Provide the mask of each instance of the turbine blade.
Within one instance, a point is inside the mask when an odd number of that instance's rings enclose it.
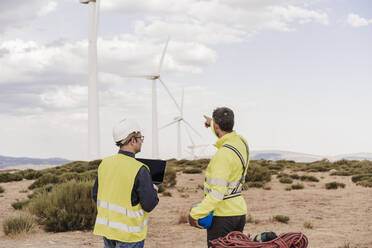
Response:
[[[160,130],[165,128],[178,122],[178,120],[174,121],[172,121],[172,122],[165,125],[159,128]]]
[[[165,56],[169,41],[170,41],[170,37],[168,37],[168,39],[163,50],[163,51],[160,61],[158,69],[158,73],[160,74],[163,64]]]
[[[202,138],[202,135],[199,134],[199,132],[197,132],[195,128],[192,127],[190,123],[189,123],[184,119],[182,119],[185,123],[186,124],[192,129],[190,130],[193,130],[198,136]]]
[[[125,75],[122,77],[131,78],[143,78],[147,79],[152,80],[152,76],[153,77],[156,75],[146,74],[133,74],[131,75]]]
[[[181,109],[177,102],[166,85],[165,84],[161,79],[160,77],[158,78],[159,80],[166,90],[171,98],[174,102],[178,109],[181,111]]]

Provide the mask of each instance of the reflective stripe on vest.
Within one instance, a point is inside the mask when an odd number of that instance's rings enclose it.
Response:
[[[146,226],[148,222],[148,219],[145,219],[141,225],[142,226],[129,226],[125,224],[116,222],[110,221],[108,219],[97,217],[96,220],[96,224],[99,224],[104,225],[111,228],[116,229],[130,233],[141,232]]]
[[[129,217],[134,218],[140,218],[145,214],[144,210],[140,209],[139,211],[134,212],[129,210],[125,208],[114,204],[99,200],[97,200],[97,206],[101,207],[102,208],[108,209],[108,210],[123,214]]]

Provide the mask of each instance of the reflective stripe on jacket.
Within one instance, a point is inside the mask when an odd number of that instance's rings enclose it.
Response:
[[[101,163],[98,169],[98,175],[99,183],[97,201],[97,216],[93,234],[106,237],[106,238],[123,242],[137,242],[146,239],[148,217],[148,213],[143,210],[140,204],[132,207],[131,200],[131,194],[135,178],[138,172],[142,166],[148,167],[139,162],[134,158],[120,154],[105,158]]]
[[[242,195],[227,199],[223,199],[234,190],[237,186],[241,188],[240,179],[242,178],[243,170],[243,166],[241,161],[237,154],[232,150],[222,145],[227,144],[237,149],[243,157],[244,161],[245,162],[249,161],[249,153],[248,155],[243,141],[247,143],[244,138],[238,135],[234,131],[221,137],[215,145],[218,149],[218,150],[209,163],[206,171],[206,179],[204,183],[205,198],[203,200],[197,207],[192,208],[190,215],[195,219],[199,219],[205,217],[214,209],[214,216],[235,216],[247,214],[247,209],[245,201]],[[247,169],[245,170],[244,177],[245,177]]]

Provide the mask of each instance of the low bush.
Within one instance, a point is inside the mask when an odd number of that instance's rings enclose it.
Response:
[[[180,211],[179,214],[178,220],[178,224],[183,224],[188,223],[189,213],[187,210],[183,210],[185,211]]]
[[[271,181],[271,173],[269,169],[262,166],[255,164],[253,164],[248,167],[246,176],[245,181],[248,182],[267,182]]]
[[[188,174],[198,174],[202,173],[202,170],[198,168],[186,168],[188,169],[184,169],[183,172],[183,173]]]
[[[287,184],[291,184],[293,181],[294,180],[288,177],[283,177],[281,178],[280,178],[279,182],[282,183]]]
[[[293,174],[289,175],[290,178],[298,180],[299,178],[300,180],[300,176],[296,174]]]
[[[77,230],[89,230],[93,228],[95,222],[96,212],[96,207],[92,199],[92,191],[93,181],[80,182],[73,180],[55,187],[49,192],[44,192],[39,194],[33,199],[29,205],[29,209],[31,213],[37,216],[40,224],[44,225],[46,231],[59,232]]]
[[[310,222],[304,222],[304,228],[309,229],[313,229],[313,224]]]
[[[4,189],[1,185],[0,187],[0,193],[6,192],[5,191]]]
[[[248,188],[262,188],[264,186],[264,182],[247,182],[246,184]]]
[[[26,180],[31,180],[36,179],[42,176],[42,172],[37,170],[29,169],[23,171],[23,178],[28,179]]]
[[[168,191],[165,191],[163,192],[162,193],[163,196],[171,197],[172,195],[172,193]]]
[[[246,216],[246,223],[250,223],[259,224],[260,222],[260,220],[253,218],[250,214]]]
[[[303,181],[318,182],[319,182],[319,179],[314,176],[305,175],[301,175],[303,176],[300,176],[300,180]]]
[[[48,184],[55,184],[60,182],[60,178],[59,180],[58,176],[49,173],[47,174],[46,174],[37,179],[37,180],[28,187],[29,189],[33,189],[42,187]]]
[[[165,174],[163,183],[164,187],[171,187],[175,186],[177,182],[176,179],[177,176],[176,171],[174,168],[170,167],[167,166]]]
[[[296,190],[303,189],[304,187],[304,185],[299,183],[297,184],[295,184],[291,185],[291,189]]]
[[[339,187],[344,188],[345,188],[345,184],[343,183],[333,182],[329,182],[331,183],[326,183],[325,186],[326,189],[338,189]]]
[[[3,221],[3,228],[5,235],[15,235],[17,234],[30,232],[36,224],[34,219],[31,215],[23,213],[19,215],[14,217],[9,217]]]
[[[21,181],[23,179],[22,175],[14,173],[1,173],[0,176],[0,183],[5,182],[17,181]]]
[[[11,205],[14,209],[19,210],[25,209],[23,208],[28,205],[30,201],[31,200],[24,200],[22,201],[17,201],[12,203]]]
[[[277,216],[273,216],[273,220],[279,222],[288,224],[287,223],[289,222],[290,218],[288,216],[280,215],[275,215]]]

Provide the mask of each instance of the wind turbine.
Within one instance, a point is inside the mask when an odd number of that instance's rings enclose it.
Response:
[[[175,99],[172,95],[170,91],[163,81],[162,81],[160,73],[163,65],[166,52],[170,39],[168,36],[168,39],[163,50],[160,60],[157,73],[152,74],[136,75],[130,75],[126,77],[131,77],[142,78],[153,81],[152,82],[152,157],[154,158],[158,158],[159,156],[159,147],[158,136],[159,138],[158,131],[159,131],[158,126],[157,100],[157,88],[156,81],[159,80],[161,84],[162,84],[173,101],[178,109],[180,110],[181,109],[179,105]]]
[[[182,122],[188,126],[185,126],[186,131],[193,145],[194,145],[194,143],[189,132],[187,128],[188,127],[195,133],[200,137],[202,137],[192,126],[189,122],[184,119],[183,115],[183,111],[184,93],[184,89],[182,92],[181,106],[180,109],[180,116],[175,117],[173,121],[161,127],[160,129],[163,129],[174,124],[177,124],[177,158],[180,159],[182,155],[181,133],[181,122]]]
[[[88,4],[89,10],[89,28],[89,45],[88,52],[89,50],[88,61],[88,72],[89,76],[88,91],[88,156],[89,160],[96,159],[100,157],[100,142],[99,138],[100,134],[99,127],[99,113],[97,78],[97,40],[99,12],[100,4],[100,0],[80,0],[80,3],[84,4]]]

